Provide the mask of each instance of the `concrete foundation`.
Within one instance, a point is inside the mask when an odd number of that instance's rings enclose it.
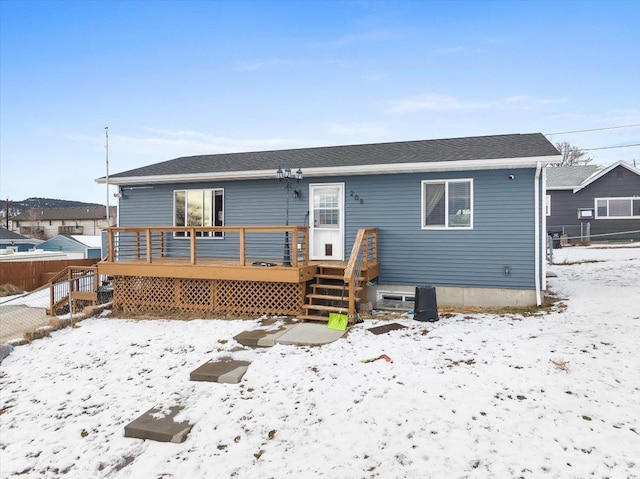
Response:
[[[437,306],[466,307],[527,307],[536,305],[536,297],[535,290],[510,289],[502,288],[480,288],[462,287],[436,286]],[[375,301],[378,291],[405,293],[414,294],[416,286],[404,285],[375,285],[368,288],[368,297]],[[400,310],[408,308],[405,307],[399,307]],[[378,306],[374,302],[374,308]]]

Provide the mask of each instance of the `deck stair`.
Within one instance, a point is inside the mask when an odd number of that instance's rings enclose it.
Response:
[[[348,313],[350,298],[349,293],[349,289],[344,279],[346,265],[339,263],[334,264],[328,263],[318,265],[318,271],[314,277],[314,283],[310,285],[311,291],[307,296],[307,302],[303,307],[303,315],[298,318],[307,321],[315,321],[328,322],[330,313]],[[357,285],[354,289],[355,293],[355,305],[359,304],[363,297],[364,285],[366,279],[366,275],[361,275],[358,279]]]
[[[95,305],[104,303],[111,299],[112,293],[107,284],[106,277],[99,276],[97,266],[68,266],[49,281],[50,297],[50,306],[47,310],[47,314],[52,316],[78,312],[84,305]]]

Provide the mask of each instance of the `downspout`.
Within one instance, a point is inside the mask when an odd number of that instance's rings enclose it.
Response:
[[[546,167],[543,167],[541,174],[541,198],[543,207],[541,217],[541,236],[540,241],[542,266],[541,277],[541,287],[542,291],[547,291],[547,281],[546,277],[547,267],[547,253],[546,249],[547,241],[547,206],[546,183]]]
[[[537,161],[534,183],[534,200],[535,204],[534,209],[535,223],[534,234],[535,240],[534,252],[535,256],[534,260],[535,274],[535,280],[536,302],[537,306],[542,305],[541,292],[540,263],[540,230],[541,226],[540,217],[540,187],[541,163]]]

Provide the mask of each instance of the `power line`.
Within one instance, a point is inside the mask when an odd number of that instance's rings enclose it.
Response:
[[[561,134],[567,134],[578,133],[598,131],[616,129],[624,128],[628,128],[640,126],[640,122],[635,124],[625,125],[606,127],[590,129],[578,130],[560,132],[550,133],[546,133],[544,134],[549,136]]]
[[[623,148],[636,146],[640,146],[640,142],[635,144],[617,146],[601,147],[591,148],[587,148],[581,149],[584,151],[590,151],[599,150],[610,149]]]

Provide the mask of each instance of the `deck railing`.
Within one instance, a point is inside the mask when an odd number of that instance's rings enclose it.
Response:
[[[256,261],[282,260],[282,265],[304,266],[308,264],[309,255],[308,226],[227,226],[225,227],[121,227],[109,228],[107,232],[108,252],[106,261],[111,262],[137,260],[153,263],[156,259],[175,258],[188,258],[189,263],[193,265],[206,258],[225,258],[242,267]]]
[[[378,262],[377,256],[378,252],[377,244],[378,228],[363,228],[358,231],[347,266],[344,273],[344,282],[348,289],[348,297],[349,299],[348,312],[349,317],[354,317],[356,312],[356,289],[360,280],[362,269]]]

